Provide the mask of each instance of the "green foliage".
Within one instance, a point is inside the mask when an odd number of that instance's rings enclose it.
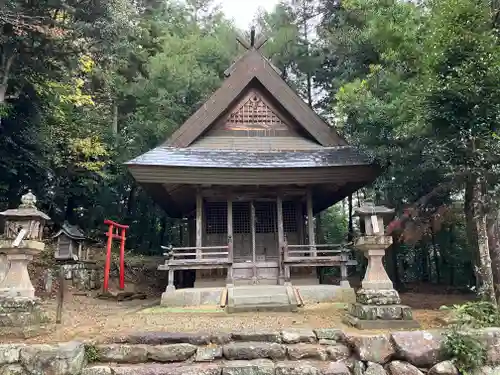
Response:
[[[475,328],[496,327],[500,326],[500,311],[496,305],[486,301],[481,301],[477,302],[471,302],[461,305],[453,306],[452,311],[462,327]]]
[[[325,243],[335,244],[340,243],[346,242],[347,238],[348,226],[348,218],[343,211],[341,205],[337,204],[337,205],[331,207],[324,212],[321,219],[322,229],[323,234]]]
[[[92,363],[100,361],[99,360],[99,352],[95,345],[91,344],[85,344],[84,346],[84,350],[85,358],[88,363]]]
[[[447,358],[451,358],[459,370],[461,374],[468,375],[473,373],[473,371],[481,367],[485,364],[486,356],[486,349],[478,339],[469,334],[453,329],[445,334],[444,353]]]
[[[447,358],[452,358],[458,369],[464,374],[470,374],[475,370],[485,364],[486,358],[486,349],[483,343],[477,336],[470,332],[470,329],[475,329],[491,327],[498,327],[500,324],[500,312],[497,306],[489,302],[483,301],[478,302],[471,302],[461,305],[456,305],[452,307],[453,318],[457,321],[453,323],[445,335],[444,351]]]

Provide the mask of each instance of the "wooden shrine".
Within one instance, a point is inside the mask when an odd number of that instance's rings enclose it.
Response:
[[[341,266],[343,278],[347,275],[347,266],[353,264],[348,249],[342,245],[316,243],[314,216],[375,179],[380,173],[380,168],[366,155],[351,146],[330,126],[313,111],[281,77],[281,73],[259,52],[266,39],[256,40],[254,31],[250,41],[238,40],[247,50],[226,72],[227,77],[218,90],[163,144],[127,163],[130,173],[171,217],[186,218],[189,224],[189,246],[180,248],[166,247],[166,263],[159,268],[169,271],[169,288],[174,288],[174,270],[196,270],[195,287],[250,284],[317,283],[316,266]]]
[[[57,247],[53,257],[58,260],[87,260],[88,254],[86,254],[83,248],[86,238],[84,234],[78,226],[71,225],[67,222],[64,222],[60,229],[52,238],[57,238]]]

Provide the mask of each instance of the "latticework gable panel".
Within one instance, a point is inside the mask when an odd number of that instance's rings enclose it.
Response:
[[[285,121],[286,117],[280,116],[279,112],[257,90],[251,90],[232,108],[228,114],[221,118],[207,135],[214,136],[223,136],[246,137],[250,136],[257,137],[271,137],[296,135],[291,126]]]
[[[237,109],[230,114],[225,122],[224,129],[229,130],[287,130],[288,127],[283,120],[279,118],[272,108],[263,101],[262,97],[257,92],[253,91],[242,101],[243,105],[238,106]]]

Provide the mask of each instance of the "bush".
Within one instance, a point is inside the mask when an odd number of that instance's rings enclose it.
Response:
[[[452,309],[457,322],[451,325],[445,336],[444,350],[447,357],[452,359],[462,375],[466,375],[483,366],[486,360],[486,349],[481,341],[475,335],[471,334],[470,330],[490,327],[496,327],[500,326],[500,312],[497,306],[491,303],[484,301],[478,302],[470,302],[463,305],[455,305]]]

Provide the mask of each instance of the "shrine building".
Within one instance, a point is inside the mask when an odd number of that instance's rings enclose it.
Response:
[[[172,218],[187,218],[189,225],[189,247],[167,249],[165,264],[158,268],[169,271],[169,289],[174,289],[174,270],[196,270],[195,287],[210,287],[230,285],[249,285],[318,284],[317,266],[337,266],[341,268],[343,279],[347,274],[347,266],[355,264],[342,244],[321,244],[316,241],[314,216],[376,179],[381,170],[372,159],[347,143],[336,131],[311,109],[281,77],[281,72],[259,51],[266,39],[255,40],[253,31],[250,42],[238,39],[247,50],[225,73],[227,77],[216,92],[163,144],[128,162],[127,166],[133,177]]]

